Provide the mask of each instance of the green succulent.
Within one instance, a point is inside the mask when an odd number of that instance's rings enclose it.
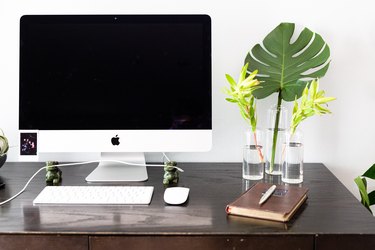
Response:
[[[2,130],[0,128],[0,156],[1,156],[7,153],[7,152],[9,148],[8,140],[7,139],[4,134]]]

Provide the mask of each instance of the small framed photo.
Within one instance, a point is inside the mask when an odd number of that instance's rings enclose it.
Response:
[[[20,160],[29,161],[37,161],[38,159],[38,131],[33,131],[30,130],[26,131],[20,131],[20,147],[19,156]]]

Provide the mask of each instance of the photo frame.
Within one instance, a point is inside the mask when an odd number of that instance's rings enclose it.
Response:
[[[38,159],[38,132],[36,129],[35,131],[31,130],[26,130],[28,131],[20,131],[19,136],[19,141],[20,145],[19,150],[19,159],[25,161],[37,161]]]

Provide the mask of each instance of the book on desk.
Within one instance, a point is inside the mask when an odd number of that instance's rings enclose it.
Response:
[[[276,189],[270,198],[264,204],[259,204],[259,201],[263,194],[270,188],[272,184],[259,182],[255,184],[235,200],[226,206],[226,213],[230,215],[235,215],[269,220],[285,222],[289,221],[301,205],[306,201],[308,189],[304,187],[277,185]]]

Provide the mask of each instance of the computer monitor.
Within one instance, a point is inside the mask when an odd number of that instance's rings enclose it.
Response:
[[[20,69],[19,102],[19,129],[24,133],[36,131],[38,139],[38,152],[102,152],[103,157],[107,152],[109,158],[118,160],[127,153],[160,152],[197,152],[210,150],[212,141],[211,29],[211,21],[208,15],[25,15],[20,18]],[[87,177],[86,181],[141,181],[147,179],[146,167],[117,165],[99,165],[100,169],[94,176]],[[136,176],[130,176],[133,170]]]

